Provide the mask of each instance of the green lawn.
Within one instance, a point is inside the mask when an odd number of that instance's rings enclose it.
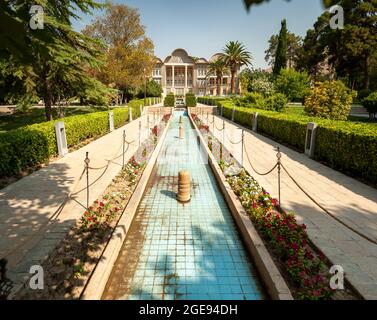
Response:
[[[286,113],[291,114],[303,115],[305,114],[304,111],[304,106],[300,105],[296,105],[288,104],[288,109],[287,107]]]
[[[31,109],[25,113],[17,113],[10,115],[4,116],[0,116],[0,132],[4,132],[7,131],[28,125],[44,122],[46,121],[44,109]],[[105,107],[101,108],[85,107],[70,107],[66,109],[65,116],[68,116],[84,114],[95,112],[103,111],[108,109]],[[54,118],[56,118],[56,112],[57,111],[53,110],[54,114]]]
[[[305,115],[304,108],[304,106],[296,105],[289,104],[288,107],[285,112],[289,114],[296,115]],[[349,121],[356,122],[361,122],[373,124],[377,125],[377,122],[370,122],[369,118],[354,116],[349,116],[348,119]]]

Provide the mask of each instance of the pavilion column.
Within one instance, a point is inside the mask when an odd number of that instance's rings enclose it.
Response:
[[[187,77],[188,79],[188,71],[187,73],[188,69],[187,64],[185,67],[185,92],[186,92],[188,84]]]
[[[173,64],[172,69],[172,90],[175,86],[175,68]],[[174,90],[173,92],[175,93]]]

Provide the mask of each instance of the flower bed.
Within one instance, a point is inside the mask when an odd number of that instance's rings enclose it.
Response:
[[[316,300],[333,298],[335,293],[329,286],[330,280],[329,268],[323,255],[315,250],[310,244],[305,225],[297,222],[294,213],[282,211],[277,200],[272,198],[240,165],[212,134],[207,130],[197,115],[192,114],[192,118],[200,130],[202,135],[220,166],[226,177],[227,181],[245,209],[264,241],[280,270],[286,279],[296,299]]]
[[[24,288],[16,294],[16,299],[79,299],[89,278],[100,258],[117,224],[129,201],[144,170],[146,164],[153,152],[170,116],[168,114],[159,125],[151,129],[151,133],[147,140],[142,144],[120,173],[106,189],[103,196],[96,200],[84,213],[57,247],[43,263],[45,285],[43,290],[33,290]]]

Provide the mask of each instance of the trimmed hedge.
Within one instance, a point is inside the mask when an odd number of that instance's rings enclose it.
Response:
[[[243,126],[251,128],[252,126],[253,113],[258,111],[258,131],[266,134],[272,137],[278,141],[286,143],[299,149],[304,151],[305,145],[306,130],[308,122],[316,122],[318,125],[315,152],[315,159],[322,162],[335,169],[343,172],[352,176],[359,177],[369,182],[377,184],[377,125],[371,124],[323,119],[302,115],[295,115],[257,109],[249,108],[236,107],[235,117],[235,121]],[[223,116],[231,120],[233,105],[231,100],[225,100],[217,103],[223,107]]]
[[[72,116],[62,119],[23,127],[6,132],[0,133],[0,177],[16,175],[27,168],[34,167],[49,160],[49,158],[58,155],[55,132],[55,123],[59,121],[64,121],[66,130],[67,141],[68,147],[73,147],[89,138],[95,138],[103,135],[109,132],[108,111],[103,111],[82,115]],[[117,108],[112,110],[114,113],[114,126],[117,128],[127,123],[128,119],[128,109],[132,106],[134,119],[140,116],[140,107],[141,100],[134,100],[129,103],[129,107],[124,108]]]
[[[170,93],[165,97],[164,102],[164,107],[175,107],[175,97],[173,93]]]
[[[186,107],[196,107],[197,103],[197,101],[195,95],[196,94],[191,93],[187,93],[185,97],[186,105]]]

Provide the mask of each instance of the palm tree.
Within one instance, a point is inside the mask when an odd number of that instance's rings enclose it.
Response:
[[[231,41],[227,43],[220,57],[229,68],[231,72],[231,93],[234,94],[236,85],[236,79],[238,68],[242,66],[251,64],[251,60],[252,58],[251,53],[247,51],[243,44],[237,41]]]
[[[229,72],[229,70],[227,66],[223,60],[219,58],[215,60],[210,62],[208,66],[207,73],[207,77],[214,75],[216,76],[217,94],[219,97],[221,94],[221,86],[223,75]]]

